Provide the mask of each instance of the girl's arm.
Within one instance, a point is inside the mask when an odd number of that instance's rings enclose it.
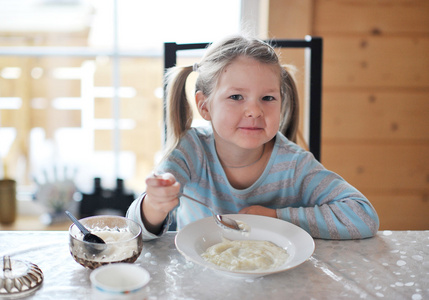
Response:
[[[310,155],[302,155],[297,161],[294,177],[294,188],[298,197],[297,203],[289,207],[276,209],[277,217],[286,220],[299,226],[311,234],[314,238],[331,239],[358,239],[371,237],[375,235],[379,227],[379,220],[376,212],[368,200],[356,189],[335,173],[326,169]]]
[[[143,223],[148,231],[157,234],[161,231],[162,226],[167,216],[179,203],[178,194],[180,191],[180,185],[172,174],[167,173],[157,176],[151,175],[146,178],[146,185],[147,187],[146,194],[141,207],[142,212],[141,214]]]
[[[180,190],[180,184],[175,179],[173,175],[167,173],[160,176],[148,176],[146,180],[147,190],[144,194],[133,202],[127,212],[127,217],[136,221],[143,227],[143,239],[148,240],[156,238],[166,231],[171,222],[170,213],[179,203],[177,196]]]
[[[351,199],[344,199],[340,201],[335,201],[330,204],[324,204],[319,206],[277,209],[277,216],[282,219],[286,220],[299,226],[309,232],[314,238],[329,239],[359,239],[371,237],[375,235],[379,227],[379,222],[378,217],[371,205],[367,203]]]

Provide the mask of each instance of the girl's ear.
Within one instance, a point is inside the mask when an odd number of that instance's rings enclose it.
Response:
[[[209,121],[211,120],[210,113],[207,106],[207,100],[206,96],[201,92],[203,91],[197,91],[195,95],[196,104],[199,112],[202,117],[206,120]]]

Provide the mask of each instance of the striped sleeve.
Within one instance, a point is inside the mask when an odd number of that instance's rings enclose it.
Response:
[[[360,239],[374,236],[378,230],[379,226],[379,219],[374,209],[368,200],[356,189],[335,173],[325,169],[320,163],[316,161],[310,153],[306,152],[300,152],[295,154],[296,165],[293,179],[296,203],[291,206],[277,209],[277,215],[278,217],[301,227],[311,234],[314,238],[331,239]]]
[[[168,215],[163,224],[161,232],[157,235],[154,234],[150,232],[146,229],[142,219],[141,212],[141,208],[143,200],[146,194],[144,192],[143,194],[133,201],[127,211],[126,216],[128,218],[136,222],[141,226],[142,230],[142,235],[143,241],[147,241],[158,238],[164,234],[168,229],[172,221],[172,217],[171,214],[173,213],[168,214]]]

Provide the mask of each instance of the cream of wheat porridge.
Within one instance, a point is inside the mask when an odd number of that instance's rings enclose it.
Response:
[[[221,242],[210,247],[201,255],[205,260],[225,269],[232,271],[265,271],[278,268],[286,262],[289,256],[286,250],[278,246],[271,242],[254,240],[229,240],[225,239]]]

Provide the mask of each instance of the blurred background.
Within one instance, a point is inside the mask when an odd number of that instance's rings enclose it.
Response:
[[[64,228],[62,212],[65,208],[85,216],[80,206],[91,201],[97,195],[108,202],[118,198],[125,205],[145,189],[144,179],[152,170],[162,147],[163,133],[162,77],[163,73],[163,42],[191,43],[210,42],[229,34],[247,32],[264,39],[304,39],[306,35],[323,37],[323,86],[321,163],[339,174],[365,194],[377,209],[381,220],[381,229],[429,229],[429,2],[424,0],[225,0],[209,1],[187,0],[0,0],[0,179],[11,179],[16,182],[16,220],[3,223],[0,216],[0,229],[14,229],[23,230]],[[295,65],[302,102],[302,118],[305,122],[306,101],[305,82],[307,66],[305,50],[281,50],[282,61]],[[194,51],[179,55],[178,64],[192,64],[198,61],[202,52]],[[110,213],[122,213],[120,208],[111,205]],[[304,121],[300,128],[305,133]]]

